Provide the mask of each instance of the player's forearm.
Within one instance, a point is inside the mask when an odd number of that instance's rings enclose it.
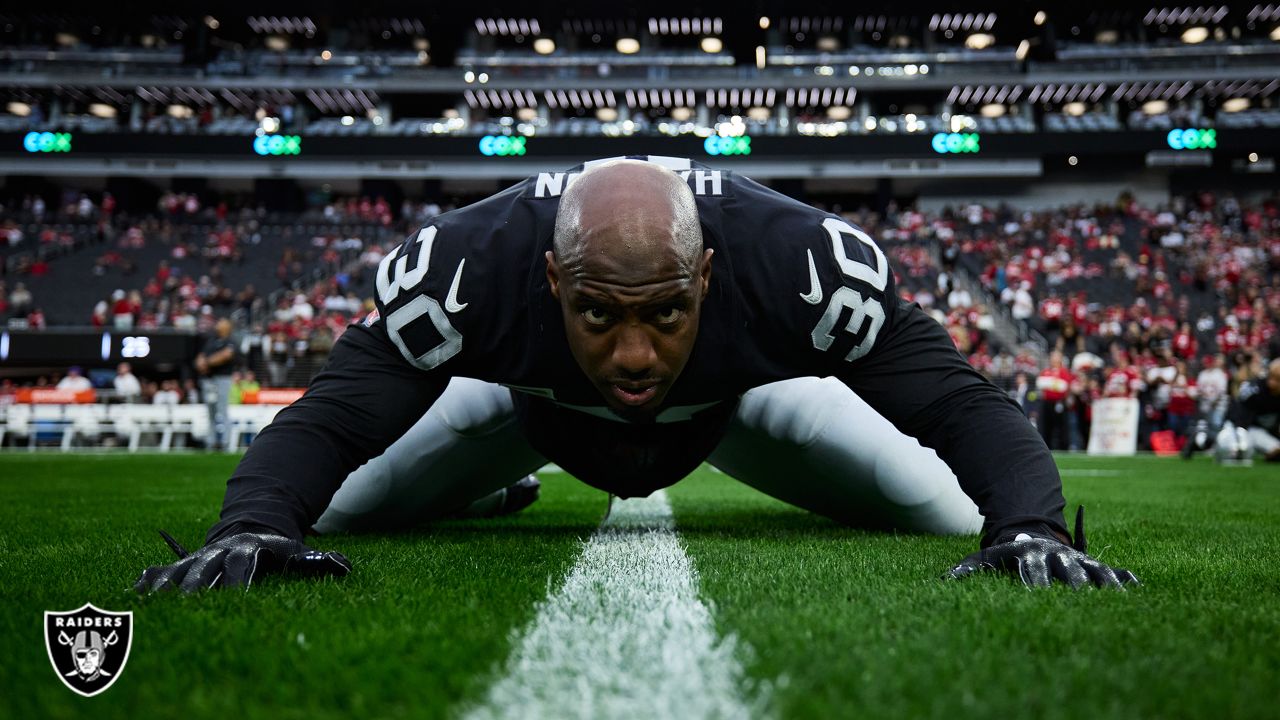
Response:
[[[962,488],[974,501],[985,518],[983,543],[987,544],[1006,527],[1031,523],[1044,523],[1060,533],[1067,533],[1063,518],[1064,501],[1059,473],[1050,453],[1036,430],[1004,395],[994,388],[975,385],[944,399],[929,430],[920,437],[922,444],[934,448],[956,475]]]
[[[211,542],[222,536],[234,525],[245,523],[263,527],[290,538],[300,539],[327,505],[345,477],[363,462],[352,450],[344,451],[331,434],[320,428],[307,427],[305,419],[279,418],[259,434],[229,480],[219,522],[210,529],[206,541]]]
[[[873,353],[843,378],[862,398],[904,432],[934,450],[955,473],[963,490],[973,499],[986,519],[984,542],[989,542],[1000,528],[1039,521],[1063,532],[1061,480],[1047,447],[1014,401],[975,371],[956,350],[945,330],[917,307],[903,303],[898,306],[898,322]]]
[[[443,389],[446,378],[432,378],[406,364],[380,330],[353,326],[338,341],[327,365],[300,400],[280,412],[270,426],[260,433],[230,478],[219,522],[209,532],[209,540],[222,536],[237,522],[266,527],[288,537],[299,539],[321,515],[346,477],[371,458],[380,454],[421,417]]]

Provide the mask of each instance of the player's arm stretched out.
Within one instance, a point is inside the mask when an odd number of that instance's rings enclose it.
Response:
[[[1117,587],[1138,582],[1131,572],[1109,567],[1086,554],[1082,513],[1077,518],[1077,538],[1073,542],[1063,521],[1064,502],[1058,470],[1047,447],[1015,403],[968,364],[942,327],[917,306],[897,299],[892,276],[884,256],[869,236],[838,218],[826,219],[819,253],[839,268],[839,278],[826,277],[836,288],[812,332],[813,349],[831,354],[837,376],[903,432],[935,451],[952,470],[985,519],[980,549],[950,569],[944,577],[957,579],[985,569],[1013,573],[1029,586],[1046,586],[1056,579],[1075,587],[1088,584]]]
[[[179,556],[175,563],[146,568],[134,586],[139,593],[171,588],[188,592],[207,587],[248,586],[262,574],[278,572],[306,575],[346,575],[352,565],[338,552],[317,553],[302,542],[306,530],[320,516],[346,477],[405,433],[444,391],[451,372],[440,367],[459,351],[461,336],[441,314],[428,312],[431,303],[440,304],[421,290],[435,228],[428,228],[406,241],[398,250],[388,255],[379,271],[379,311],[383,315],[349,327],[337,342],[324,369],[314,378],[303,398],[279,412],[274,421],[257,436],[230,478],[219,522],[208,531],[205,545],[189,554],[168,536],[166,540]],[[420,353],[396,329],[428,314],[442,329],[443,342]],[[411,352],[418,362],[406,361]]]

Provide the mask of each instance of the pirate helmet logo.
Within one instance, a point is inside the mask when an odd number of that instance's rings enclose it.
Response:
[[[55,672],[68,688],[79,694],[90,697],[105,691],[117,680],[127,661],[131,647],[132,625],[132,612],[119,613],[102,610],[87,603],[77,610],[65,612],[45,611],[45,632],[46,648]]]

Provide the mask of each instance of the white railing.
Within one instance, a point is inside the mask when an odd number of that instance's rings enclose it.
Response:
[[[59,448],[63,453],[79,447],[100,447],[109,438],[114,439],[119,447],[135,453],[145,444],[163,452],[186,445],[188,440],[205,440],[210,436],[211,422],[209,408],[204,405],[96,404],[0,404],[0,449],[24,448],[30,452],[43,445]],[[238,450],[245,436],[253,437],[271,422],[284,405],[231,405],[229,409],[230,450]]]

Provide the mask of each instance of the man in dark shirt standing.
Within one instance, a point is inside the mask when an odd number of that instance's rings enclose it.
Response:
[[[228,411],[232,377],[237,355],[235,346],[231,339],[232,322],[224,317],[215,324],[215,336],[206,342],[195,360],[195,368],[201,377],[202,395],[209,409],[210,417],[210,433],[206,444],[209,449],[226,449],[229,444],[230,434]]]

